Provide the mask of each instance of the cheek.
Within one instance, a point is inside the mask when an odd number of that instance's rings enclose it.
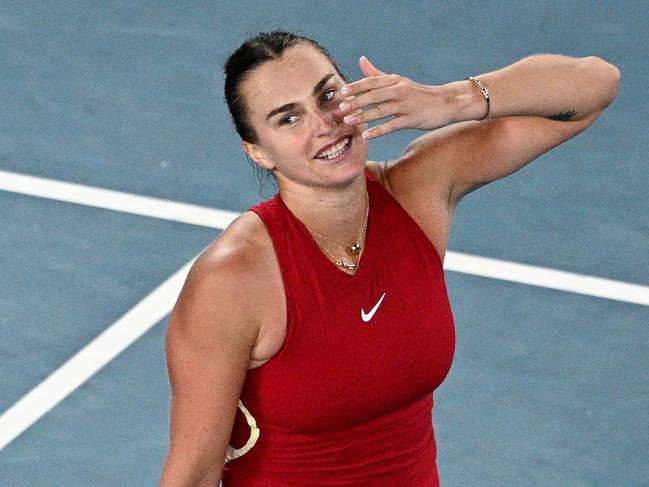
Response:
[[[308,154],[309,147],[308,140],[305,136],[297,134],[292,134],[292,137],[286,139],[284,145],[285,151],[290,153],[294,158],[301,158],[305,153]]]
[[[289,134],[283,134],[275,137],[273,151],[273,155],[276,161],[303,159],[309,155],[310,148],[307,136],[304,134],[300,134],[297,130],[292,132]]]
[[[359,135],[355,140],[355,147],[356,153],[361,159],[367,160],[369,152],[369,144],[368,140],[364,139]]]
[[[290,139],[286,141],[286,146],[296,158],[309,158],[312,151],[317,150],[310,138],[310,133],[306,130],[296,130],[291,135]]]

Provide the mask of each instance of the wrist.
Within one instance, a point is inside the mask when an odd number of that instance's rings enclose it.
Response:
[[[483,119],[486,109],[486,101],[481,91],[472,80],[460,80],[445,84],[449,89],[449,99],[451,114],[451,123],[473,120],[479,120]]]

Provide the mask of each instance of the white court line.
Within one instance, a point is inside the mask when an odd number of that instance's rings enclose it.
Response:
[[[231,221],[240,214],[234,212],[209,208],[191,204],[177,202],[145,196],[141,196],[119,191],[25,175],[0,170],[0,190],[84,205],[94,207],[201,226],[222,229],[228,226]]]
[[[163,318],[171,311],[194,259],[192,259],[141,301],[45,379],[37,386],[20,399],[0,416],[0,451],[2,449],[82,384]]]
[[[0,416],[0,450],[87,380],[171,311],[193,259],[113,324]],[[0,171],[0,189],[14,192],[108,209],[221,229],[239,214],[186,204],[86,186],[21,175]],[[649,306],[649,286],[634,284],[472,255],[447,250],[444,265],[445,270],[475,275]],[[124,204],[121,198],[126,198],[128,205]]]
[[[203,207],[196,205],[149,197],[73,183],[64,182],[9,172],[0,170],[0,190],[8,191],[100,208],[191,224],[218,229],[223,229],[240,214],[234,212]],[[452,271],[519,283],[649,306],[649,286],[585,275],[490,258],[476,256],[453,251],[446,251],[444,266],[445,270]]]
[[[649,286],[630,283],[574,273],[530,265],[460,253],[447,250],[444,261],[444,269],[457,272],[558,290],[642,305],[649,306]]]

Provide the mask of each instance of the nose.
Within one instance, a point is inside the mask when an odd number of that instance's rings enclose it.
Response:
[[[325,136],[330,135],[337,130],[337,127],[342,120],[342,114],[337,110],[332,110],[320,109],[315,111],[315,125],[316,133],[320,136]]]

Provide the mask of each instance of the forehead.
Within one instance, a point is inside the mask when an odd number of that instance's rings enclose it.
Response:
[[[312,46],[299,44],[286,49],[281,58],[268,61],[264,63],[251,72],[241,86],[250,115],[262,115],[276,107],[288,103],[301,101],[306,97],[310,97],[314,86],[327,74],[332,73],[336,75],[331,79],[340,79],[335,69],[327,57]]]

